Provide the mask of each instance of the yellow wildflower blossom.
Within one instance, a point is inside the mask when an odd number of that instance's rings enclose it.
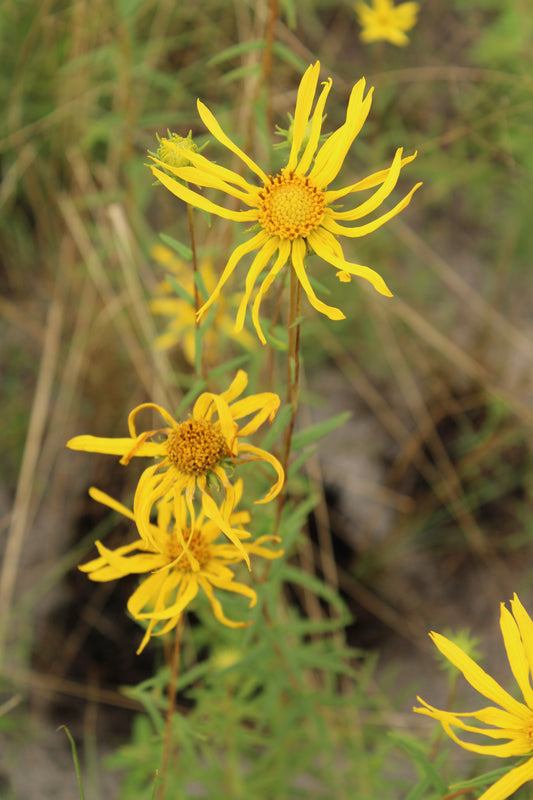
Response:
[[[66,444],[73,450],[120,455],[122,464],[127,464],[134,456],[155,457],[160,461],[144,470],[138,483],[134,501],[135,518],[141,535],[150,542],[150,515],[155,502],[168,493],[175,497],[184,491],[190,501],[197,487],[203,495],[204,509],[207,516],[219,525],[229,538],[238,546],[231,529],[214,500],[208,493],[208,482],[215,478],[224,488],[225,493],[231,495],[233,488],[228,476],[227,467],[250,461],[265,461],[275,469],[277,477],[269,492],[258,503],[267,503],[281,491],[285,473],[278,460],[265,450],[243,441],[250,433],[255,433],[265,420],[272,421],[280,405],[279,396],[268,391],[237,400],[247,386],[248,376],[240,369],[230,387],[220,394],[203,392],[196,401],[190,418],[179,423],[162,407],[153,403],[143,403],[130,413],[128,421],[130,436],[126,438],[108,438],[85,435],[75,437]],[[152,409],[158,412],[166,423],[163,427],[137,433],[136,416],[142,409]],[[252,417],[240,427],[237,421],[246,417]],[[163,436],[161,441],[148,441],[157,436]]]
[[[336,178],[352,143],[364,124],[371,106],[372,89],[365,95],[364,77],[355,85],[350,95],[345,122],[319,146],[325,104],[332,84],[331,78],[325,82],[310,119],[319,77],[321,63],[317,62],[306,70],[299,87],[295,110],[292,142],[287,164],[274,176],[268,175],[224,133],[215,117],[202,102],[198,100],[198,110],[203,122],[217,140],[240,158],[259,180],[260,185],[249,182],[239,174],[215,163],[198,153],[189,153],[191,166],[173,168],[154,157],[153,173],[166,188],[187,203],[224,218],[257,226],[254,235],[233,251],[211,296],[198,312],[200,316],[216,301],[221,290],[243,256],[257,250],[247,274],[245,288],[236,318],[236,330],[241,331],[253,289],[261,273],[273,259],[255,297],[252,310],[252,319],[261,342],[266,342],[259,320],[260,304],[265,293],[285,265],[290,262],[310,302],[319,311],[335,321],[345,317],[341,310],[327,305],[316,297],[308,277],[305,256],[310,249],[337,269],[343,276],[354,275],[365,278],[383,295],[392,296],[382,277],[372,269],[346,261],[337,236],[361,237],[373,232],[407,206],[419,183],[393,208],[368,223],[354,226],[341,224],[355,222],[375,211],[394,189],[402,167],[414,159],[417,153],[402,159],[402,148],[398,149],[390,167],[344,188],[333,190],[327,188]],[[218,189],[249,208],[239,210],[225,209],[189,187],[193,185]],[[378,187],[368,199],[354,208],[339,210],[338,201],[348,195]]]
[[[423,714],[439,721],[447,735],[463,748],[476,753],[501,757],[523,756],[530,755],[529,759],[510,770],[480,796],[478,800],[504,800],[533,778],[533,689],[531,683],[533,672],[533,622],[515,594],[511,604],[511,612],[501,603],[500,626],[511,670],[519,686],[524,702],[515,699],[506,691],[458,646],[442,635],[431,633],[431,638],[442,654],[463,673],[466,680],[482,695],[497,705],[485,707],[477,711],[457,713],[439,710],[417,697],[424,707],[412,709],[417,713]],[[493,744],[480,744],[460,739],[453,728],[478,736],[501,742]],[[479,721],[481,726],[469,724],[468,719]]]
[[[156,289],[156,295],[149,303],[151,312],[168,319],[166,330],[157,337],[154,345],[159,349],[165,350],[179,345],[187,362],[194,367],[196,348],[196,320],[194,304],[189,302],[183,297],[177,295],[167,279],[159,283]],[[221,334],[234,339],[245,348],[250,349],[254,346],[254,339],[244,331],[239,334],[235,334],[229,312],[229,304],[220,303],[214,316],[202,337],[206,364],[214,363],[218,355]],[[194,275],[192,267],[179,259],[170,248],[163,245],[157,245],[151,249],[153,258],[170,273],[174,275],[181,286],[191,297],[194,293]],[[207,291],[212,292],[216,284],[216,275],[212,260],[206,257],[200,262],[199,271]]]
[[[221,532],[218,526],[207,518],[204,509],[196,517],[193,508],[182,495],[175,500],[164,498],[158,505],[157,524],[151,524],[151,542],[141,537],[129,544],[110,550],[100,542],[95,542],[100,556],[79,567],[92,581],[103,582],[113,580],[132,574],[147,575],[129,598],[127,608],[136,620],[148,620],[148,626],[137,653],[142,651],[151,637],[165,634],[176,626],[181,616],[202,589],[208,598],[215,617],[220,623],[233,628],[243,627],[251,623],[228,619],[213,590],[221,589],[248,597],[252,608],[257,600],[256,592],[246,584],[237,582],[229,566],[243,561],[243,555],[232,543],[218,542]],[[266,544],[280,541],[278,537],[267,535],[250,542],[245,540],[251,536],[241,525],[249,521],[248,512],[235,512],[235,506],[242,494],[242,481],[238,481],[232,500],[225,499],[222,512],[239,538],[247,556],[252,555],[271,560],[283,556],[283,550],[273,551]],[[89,491],[93,498],[133,520],[135,515],[127,507],[95,488]]]
[[[395,6],[392,0],[372,0],[371,7],[363,2],[356,2],[354,6],[359,22],[363,29],[360,35],[362,40],[367,43],[384,40],[398,46],[404,46],[408,44],[409,40],[405,33],[416,24],[419,7],[418,2],[405,2]]]

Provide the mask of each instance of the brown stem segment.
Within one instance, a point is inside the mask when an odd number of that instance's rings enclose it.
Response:
[[[172,727],[173,719],[176,707],[177,687],[179,672],[179,661],[181,640],[181,636],[183,625],[183,616],[181,616],[176,626],[174,643],[171,656],[171,674],[168,686],[168,702],[166,722],[163,744],[161,767],[159,775],[160,779],[160,783],[157,796],[157,800],[164,800],[166,791],[166,780],[169,762],[172,751]]]

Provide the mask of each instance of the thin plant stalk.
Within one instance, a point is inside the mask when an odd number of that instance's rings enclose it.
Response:
[[[289,317],[288,323],[289,345],[287,364],[287,404],[291,406],[291,415],[285,436],[283,459],[282,463],[286,477],[284,486],[278,498],[277,516],[275,530],[278,528],[287,492],[287,479],[292,440],[298,403],[299,385],[299,356],[300,334],[301,298],[301,285],[294,269],[290,270],[290,278]]]
[[[157,796],[157,800],[164,800],[166,791],[166,781],[170,757],[172,750],[172,734],[173,720],[176,708],[177,686],[179,671],[179,661],[180,655],[181,637],[183,625],[183,615],[179,620],[175,630],[175,637],[171,657],[171,674],[168,686],[168,702],[166,722],[163,744],[161,767],[159,775],[160,779],[160,783]]]
[[[195,310],[195,326],[197,332],[200,324],[198,318],[197,313],[201,305],[201,299],[197,281],[198,266],[193,211],[191,205],[187,203],[187,207],[189,231],[193,269],[194,296]],[[206,374],[203,345],[200,354],[200,374],[205,380]],[[201,337],[195,336],[195,343],[199,342]]]

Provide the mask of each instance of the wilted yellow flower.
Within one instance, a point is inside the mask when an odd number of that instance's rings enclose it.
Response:
[[[405,33],[416,24],[419,7],[418,2],[405,2],[395,6],[392,0],[371,0],[371,7],[363,2],[356,2],[354,6],[359,22],[363,29],[360,35],[363,42],[387,41],[398,46],[404,46],[408,44],[409,40]]]
[[[164,280],[156,287],[156,296],[149,303],[151,311],[155,314],[168,318],[167,329],[156,338],[155,346],[160,349],[168,349],[179,344],[188,363],[194,366],[196,349],[196,319],[194,303],[176,294],[168,280]],[[218,354],[221,334],[234,339],[241,345],[249,349],[253,347],[256,340],[244,331],[239,334],[235,333],[229,310],[229,304],[221,302],[202,337],[206,362],[213,363]],[[180,285],[192,298],[194,294],[194,273],[192,267],[179,259],[170,248],[163,245],[156,245],[152,250],[152,255],[160,265],[175,276]],[[210,293],[214,290],[216,283],[216,274],[211,259],[206,258],[199,264],[199,271],[206,289]]]
[[[135,518],[141,535],[150,540],[150,514],[156,501],[168,494],[175,497],[185,491],[190,502],[197,487],[203,495],[204,511],[238,547],[231,528],[208,491],[210,481],[223,485],[226,495],[232,496],[233,488],[227,472],[232,472],[234,466],[250,461],[265,461],[275,469],[277,477],[268,494],[256,503],[266,503],[275,497],[281,489],[285,473],[278,459],[264,450],[242,440],[251,433],[255,433],[265,420],[272,422],[280,404],[279,396],[268,391],[237,400],[247,386],[248,376],[240,369],[230,387],[220,394],[203,392],[196,401],[190,418],[179,423],[162,407],[153,403],[145,403],[137,407],[130,413],[128,421],[130,436],[126,438],[108,438],[85,435],[75,437],[66,444],[70,449],[120,455],[122,464],[127,464],[134,456],[155,457],[160,461],[144,470],[138,483],[134,501]],[[153,409],[161,415],[165,424],[160,428],[137,433],[136,416],[142,409]],[[237,421],[246,417],[252,417],[240,427]],[[158,441],[148,441],[159,436],[163,438]]]
[[[455,713],[436,709],[421,699],[417,698],[425,707],[412,710],[438,720],[449,737],[466,750],[481,754],[505,757],[531,755],[528,760],[509,771],[480,796],[478,800],[505,800],[525,783],[533,779],[533,689],[531,683],[533,672],[533,622],[515,594],[511,604],[511,612],[501,603],[500,626],[511,670],[519,686],[524,702],[516,700],[454,643],[438,633],[430,633],[431,638],[442,654],[463,673],[466,680],[481,694],[498,706],[489,706],[473,712]],[[501,740],[496,744],[481,744],[461,740],[452,728],[494,740]],[[481,726],[468,724],[466,720],[474,718]]]
[[[317,62],[306,70],[298,90],[291,147],[287,165],[275,176],[268,175],[224,133],[215,117],[202,102],[198,101],[199,114],[212,135],[239,158],[259,179],[260,185],[249,182],[238,173],[212,162],[199,153],[189,153],[191,166],[172,168],[154,157],[153,173],[165,187],[187,203],[224,218],[257,226],[254,235],[233,251],[211,296],[199,311],[200,316],[215,302],[221,290],[243,256],[257,250],[247,274],[244,291],[236,319],[236,329],[241,331],[252,292],[262,270],[269,267],[253,302],[252,319],[260,339],[265,342],[259,319],[260,303],[265,293],[283,267],[290,262],[312,305],[331,319],[344,319],[340,309],[326,305],[316,297],[308,277],[305,256],[310,249],[339,270],[343,277],[349,274],[364,277],[383,295],[392,296],[382,277],[372,269],[346,261],[337,236],[362,237],[374,231],[406,207],[419,183],[392,209],[366,224],[354,226],[341,224],[358,220],[375,211],[394,189],[402,167],[414,159],[416,154],[402,159],[402,148],[397,151],[391,166],[351,185],[335,190],[326,189],[337,177],[352,143],[362,127],[370,110],[372,89],[364,96],[365,80],[361,79],[353,88],[349,99],[345,123],[328,137],[318,150],[325,103],[331,87],[331,78],[325,82],[310,120],[321,64]],[[193,185],[215,188],[240,201],[247,209],[231,210],[217,204],[189,187]],[[354,208],[340,211],[338,201],[351,194],[379,186],[368,199]]]
[[[229,566],[243,560],[242,550],[227,542],[218,542],[221,532],[215,523],[207,519],[204,509],[196,517],[193,508],[182,496],[175,499],[163,498],[158,505],[157,524],[150,524],[151,534],[149,542],[142,538],[111,551],[100,542],[96,541],[99,557],[79,567],[92,581],[105,582],[132,574],[147,575],[129,599],[127,608],[136,620],[148,620],[148,626],[137,653],[141,652],[151,637],[165,634],[176,626],[182,614],[195,598],[200,588],[209,599],[215,618],[224,625],[234,628],[246,626],[248,622],[230,620],[225,616],[220,601],[215,597],[214,590],[221,589],[248,597],[252,608],[257,600],[256,592],[250,587],[237,581]],[[234,530],[246,555],[255,555],[269,560],[279,558],[284,552],[270,550],[265,544],[281,541],[276,536],[262,536],[253,541],[246,541],[251,535],[241,527],[250,520],[248,513],[234,510],[242,492],[242,481],[238,481],[232,500],[225,499],[222,513]],[[135,515],[127,507],[95,488],[89,491],[93,498],[133,520]]]

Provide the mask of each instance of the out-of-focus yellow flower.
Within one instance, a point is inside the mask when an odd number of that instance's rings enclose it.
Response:
[[[413,708],[415,712],[431,717],[439,721],[447,735],[463,748],[476,753],[501,757],[531,756],[528,760],[512,769],[480,796],[478,800],[505,800],[527,782],[533,779],[533,691],[531,680],[533,673],[533,622],[515,594],[511,604],[511,612],[501,603],[500,626],[511,670],[520,688],[524,702],[518,701],[507,692],[458,646],[442,635],[433,632],[429,635],[442,654],[463,673],[466,680],[481,694],[498,706],[489,706],[473,712],[455,713],[436,709],[420,698],[423,708]],[[495,744],[480,744],[460,739],[453,728],[478,736],[500,741]],[[469,724],[470,719],[480,722],[482,726]]]
[[[216,481],[230,498],[234,490],[229,477],[237,465],[251,461],[263,461],[273,466],[277,477],[268,494],[256,503],[266,503],[278,494],[283,484],[284,470],[280,463],[272,454],[243,440],[258,429],[268,419],[271,423],[280,405],[279,396],[268,391],[237,400],[247,386],[248,376],[240,369],[229,388],[220,394],[203,392],[196,401],[190,418],[179,423],[162,407],[153,403],[145,403],[135,408],[129,415],[128,422],[130,436],[126,438],[108,438],[83,435],[75,437],[66,444],[73,450],[121,455],[121,464],[127,464],[135,456],[159,458],[158,462],[144,470],[137,485],[134,501],[135,519],[141,535],[150,542],[150,514],[155,503],[166,494],[176,498],[185,491],[188,502],[192,502],[196,487],[202,493],[203,507],[207,517],[216,523],[238,548],[240,543],[209,492],[209,484]],[[142,409],[153,409],[160,414],[164,422],[163,427],[137,433],[136,416]],[[236,421],[250,417],[241,427]],[[160,436],[160,441],[149,441]]]
[[[213,137],[239,157],[260,181],[249,182],[238,173],[213,162],[199,153],[189,153],[190,166],[172,167],[153,157],[152,171],[161,183],[183,201],[223,218],[255,225],[255,234],[233,251],[211,296],[199,311],[200,316],[215,302],[221,290],[243,256],[257,250],[249,268],[236,320],[236,330],[241,331],[254,287],[262,271],[268,269],[253,302],[252,319],[261,342],[266,342],[259,320],[260,304],[265,293],[285,265],[290,262],[310,302],[319,311],[335,321],[345,317],[341,310],[327,305],[317,298],[308,277],[305,257],[310,249],[342,273],[364,277],[383,295],[392,296],[382,277],[372,269],[346,261],[338,237],[358,238],[373,232],[407,206],[419,183],[393,208],[368,223],[354,226],[341,223],[358,221],[375,211],[394,189],[402,167],[414,159],[416,154],[402,159],[402,148],[398,149],[390,167],[344,188],[333,190],[327,188],[336,178],[352,143],[362,127],[370,110],[372,89],[364,97],[365,79],[360,79],[350,94],[345,122],[319,147],[325,105],[332,83],[330,78],[324,84],[311,117],[321,65],[317,62],[306,70],[299,87],[294,117],[291,148],[286,166],[275,176],[268,175],[224,133],[215,117],[202,102],[198,101],[199,114]],[[247,209],[231,210],[217,204],[190,188],[191,185],[217,189],[238,200]],[[339,200],[349,195],[378,187],[367,200],[353,208],[339,211]]]
[[[214,591],[220,589],[246,596],[252,608],[257,600],[256,592],[246,584],[237,582],[229,566],[243,561],[242,549],[248,556],[252,555],[271,560],[284,555],[282,550],[273,551],[264,545],[281,541],[276,536],[263,536],[248,542],[250,534],[241,527],[250,520],[247,512],[235,512],[235,507],[242,493],[242,481],[238,481],[231,500],[226,499],[222,511],[240,541],[240,548],[220,540],[221,531],[215,523],[207,518],[203,509],[197,517],[183,496],[172,499],[167,497],[158,503],[157,524],[150,524],[151,535],[149,542],[142,538],[114,550],[107,549],[100,541],[95,542],[100,556],[79,567],[92,581],[103,582],[113,580],[132,574],[147,575],[128,600],[128,609],[136,620],[148,620],[148,626],[137,652],[141,652],[151,637],[165,634],[176,626],[181,616],[202,589],[208,598],[215,617],[220,623],[233,628],[243,627],[251,623],[227,619]],[[133,520],[135,515],[127,507],[95,488],[89,491],[93,498]]]
[[[157,337],[155,344],[156,348],[165,350],[179,345],[188,363],[194,366],[196,353],[195,342],[196,318],[194,304],[183,297],[177,295],[169,281],[165,279],[158,284],[155,297],[148,303],[153,313],[168,319],[166,330]],[[216,311],[202,337],[205,360],[207,364],[215,363],[219,353],[220,335],[230,337],[247,349],[253,348],[255,340],[248,332],[242,331],[239,335],[235,332],[229,309],[232,305],[230,298],[229,304],[221,297]],[[192,298],[194,294],[194,275],[192,267],[179,259],[169,247],[158,244],[151,249],[152,257],[168,272],[175,276],[177,281]],[[206,258],[199,264],[199,271],[207,291],[211,293],[216,285],[216,274],[211,259]]]
[[[371,7],[363,2],[356,2],[354,6],[362,30],[360,36],[363,42],[387,41],[398,46],[404,46],[408,44],[409,40],[405,32],[411,29],[416,24],[419,7],[418,2],[405,2],[395,6],[392,0],[371,0]]]

